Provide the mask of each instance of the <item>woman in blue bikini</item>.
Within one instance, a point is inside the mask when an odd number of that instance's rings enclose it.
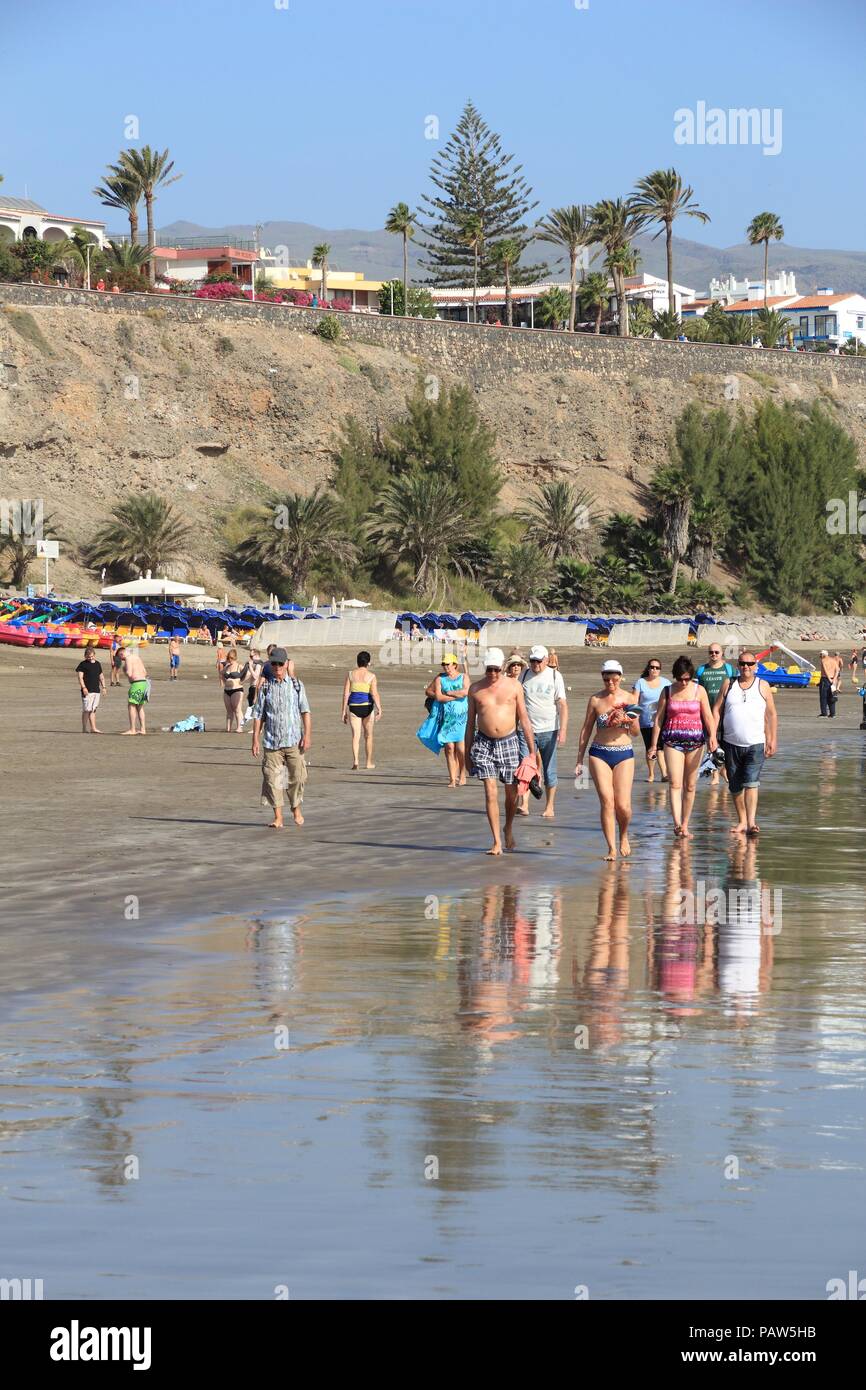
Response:
[[[582,776],[584,756],[592,735],[592,742],[589,748],[589,769],[599,797],[602,829],[608,846],[607,860],[617,859],[616,828],[619,827],[619,853],[627,858],[631,851],[628,833],[632,812],[631,795],[634,773],[634,754],[630,740],[637,735],[639,727],[638,717],[627,712],[628,707],[638,705],[635,691],[622,691],[621,686],[623,673],[621,664],[614,660],[606,660],[600,669],[605,689],[590,698],[580,736],[576,776]]]

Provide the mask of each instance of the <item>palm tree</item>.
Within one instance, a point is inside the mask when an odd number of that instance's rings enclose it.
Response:
[[[312,258],[312,265],[321,269],[321,300],[324,304],[327,299],[328,258],[332,249],[330,243],[321,243],[313,247]],[[407,307],[404,293],[404,314]]]
[[[590,211],[592,222],[592,240],[602,243],[607,254],[607,263],[613,277],[619,312],[619,336],[628,336],[628,303],[625,295],[624,278],[629,273],[625,268],[629,259],[622,253],[632,251],[631,240],[642,229],[647,219],[646,214],[633,207],[631,202],[619,198],[615,200],[605,199],[594,205]]]
[[[580,289],[580,297],[581,309],[588,308],[595,311],[596,319],[594,331],[596,335],[600,334],[602,316],[609,303],[610,293],[609,284],[607,275],[600,272],[592,272],[582,281]]]
[[[725,341],[732,345],[751,345],[755,332],[751,315],[744,312],[726,314],[726,334]]]
[[[474,263],[473,268],[473,322],[477,323],[477,295],[480,252],[484,242],[484,228],[483,221],[480,215],[475,212],[466,216],[462,222],[460,238],[463,244],[473,252]]]
[[[146,145],[139,150],[133,149],[121,151],[117,168],[130,183],[140,188],[145,203],[147,228],[147,246],[151,258],[148,263],[148,277],[152,287],[155,283],[156,268],[154,259],[155,239],[153,212],[155,192],[158,187],[165,187],[181,178],[181,174],[171,174],[175,162],[170,160],[168,149],[160,153]]]
[[[497,595],[503,602],[522,609],[539,607],[542,596],[549,586],[552,576],[551,560],[545,552],[532,543],[510,544],[495,557],[489,576]]]
[[[583,561],[568,559],[560,563],[552,590],[557,605],[560,609],[574,611],[594,607],[599,600],[600,574],[596,565]]]
[[[584,205],[571,205],[554,209],[539,222],[535,230],[535,239],[562,246],[567,251],[569,258],[569,278],[570,310],[568,326],[569,331],[574,331],[577,292],[576,287],[576,274],[577,262],[581,249],[590,245],[594,239],[593,222],[588,208]]]
[[[774,348],[786,337],[790,324],[789,320],[782,314],[775,310],[769,309],[762,309],[756,316],[755,322],[758,336],[765,348]]]
[[[286,581],[293,597],[302,592],[312,569],[326,559],[342,564],[351,564],[357,555],[356,548],[345,535],[338,502],[318,485],[308,497],[294,493],[272,496],[269,510],[261,512],[246,537],[235,549],[236,560],[245,568],[280,576]]]
[[[35,534],[10,528],[0,533],[0,563],[6,562],[9,566],[7,576],[2,582],[9,587],[20,591],[25,585],[30,564],[35,557]],[[42,537],[46,539],[63,540],[62,536],[58,533],[53,516],[47,515],[42,517],[41,524]]]
[[[652,330],[661,339],[673,340],[679,336],[682,331],[682,324],[675,312],[670,309],[653,315],[651,324]]]
[[[449,566],[462,573],[462,567],[455,557],[472,533],[471,518],[454,485],[447,479],[436,473],[411,470],[393,479],[379,498],[379,517],[369,528],[369,536],[393,562],[405,560],[413,567],[413,591],[432,600],[448,588],[447,573]]]
[[[726,511],[722,504],[715,500],[696,500],[690,519],[691,536],[689,558],[695,579],[703,580],[707,578],[716,554],[721,549],[725,539],[729,523]]]
[[[94,569],[133,571],[139,573],[164,571],[185,552],[193,528],[177,517],[172,504],[152,491],[140,495],[127,498],[116,506],[109,519],[96,533],[85,549],[88,564]]]
[[[668,312],[675,313],[672,245],[672,226],[677,216],[684,214],[696,218],[705,223],[711,219],[693,201],[693,189],[689,186],[683,186],[682,177],[674,168],[657,170],[636,183],[636,194],[631,201],[632,207],[644,214],[649,221],[659,222],[661,226],[655,236],[665,233],[668,289]]]
[[[673,565],[668,593],[675,594],[680,562],[689,549],[690,533],[690,520],[693,497],[692,486],[681,469],[671,464],[666,464],[658,468],[650,483],[650,491],[653,497],[664,550]]]
[[[550,286],[539,299],[535,313],[535,319],[547,328],[560,328],[565,322],[569,313],[570,303],[568,292],[560,286]]]
[[[390,233],[403,236],[403,269],[404,315],[408,315],[408,241],[414,234],[416,226],[414,216],[405,202],[398,202],[389,212],[385,225],[385,230]]]
[[[151,260],[151,252],[145,247],[135,242],[118,242],[109,238],[110,255],[108,263],[109,269],[139,273]]]
[[[784,235],[784,229],[779,218],[775,213],[763,212],[753,218],[746,230],[747,239],[751,245],[764,244],[764,308],[768,310],[768,247],[770,239],[781,240]]]
[[[590,494],[564,481],[549,481],[541,484],[524,510],[517,512],[517,518],[526,526],[526,537],[555,561],[572,556],[580,550],[581,543],[595,518],[592,513],[592,498]]]
[[[511,288],[511,271],[518,262],[526,244],[516,237],[508,237],[492,245],[489,249],[489,262],[503,273],[505,292],[505,319],[507,326],[513,326],[513,308]]]
[[[142,187],[138,179],[124,173],[118,165],[108,166],[108,172],[101,184],[92,190],[103,206],[124,210],[128,216],[130,231],[130,241],[134,244],[138,243],[139,228],[138,217],[138,205],[142,195]]]

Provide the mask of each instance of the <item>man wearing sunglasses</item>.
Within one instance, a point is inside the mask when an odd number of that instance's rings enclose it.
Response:
[[[747,649],[738,660],[738,675],[736,679],[724,681],[714,708],[716,719],[725,721],[721,745],[724,751],[727,776],[737,815],[737,824],[731,828],[733,834],[755,837],[760,833],[756,819],[761,771],[765,758],[774,756],[777,750],[777,713],[771,687],[756,675],[757,657]]]
[[[700,666],[696,673],[696,680],[706,691],[710,706],[714,707],[724,682],[734,680],[738,673],[736,668],[730,663],[724,660],[722,649],[719,643],[713,641],[708,648],[708,661]],[[717,786],[720,779],[718,770],[713,770],[710,785]],[[721,741],[723,735],[720,729],[718,736]]]

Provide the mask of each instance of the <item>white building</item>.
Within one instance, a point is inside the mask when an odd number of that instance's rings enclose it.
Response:
[[[829,288],[798,298],[780,310],[795,325],[794,342],[797,346],[826,342],[832,346],[842,345],[855,339],[866,345],[866,297],[857,293],[836,294]]]
[[[668,286],[666,280],[646,273],[625,278],[625,293],[630,306],[639,303],[646,303],[654,315],[668,309]],[[569,283],[549,281],[525,285],[512,285],[511,292],[514,325],[534,327],[536,302],[553,287],[569,292]],[[473,287],[460,286],[451,288],[435,288],[430,291],[439,317],[464,321],[472,321]],[[478,322],[504,322],[505,306],[505,291],[503,286],[479,286],[477,293]],[[684,303],[694,298],[694,290],[674,283],[675,311],[679,314]],[[609,279],[608,311],[615,314],[616,304],[613,281]],[[595,312],[586,310],[587,319],[594,322]],[[577,290],[579,316],[580,283],[578,279]]]
[[[255,250],[228,244],[222,244],[202,239],[200,245],[187,245],[172,247],[156,246],[154,250],[155,274],[172,279],[198,283],[211,273],[232,274],[241,284],[252,285],[258,264],[258,256]]]
[[[630,305],[639,302],[647,303],[653,314],[666,312],[669,306],[668,295],[668,284],[666,279],[644,273],[626,278],[625,283],[626,297]],[[684,304],[694,300],[695,294],[694,289],[682,286],[674,282],[674,311],[680,317]]]
[[[101,247],[106,244],[105,223],[86,218],[61,215],[50,213],[40,205],[32,200],[0,196],[0,243],[10,244],[31,237],[48,242],[60,241],[71,237],[74,228],[78,226],[91,233]]]
[[[741,300],[764,300],[764,280],[738,280],[732,275],[720,279],[712,278],[706,298],[711,302],[715,300],[725,306]],[[794,272],[781,271],[775,276],[768,277],[767,288],[768,297],[793,297],[797,295]]]

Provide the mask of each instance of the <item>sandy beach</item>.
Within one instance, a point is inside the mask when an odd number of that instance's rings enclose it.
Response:
[[[560,789],[555,823],[533,817],[518,823],[518,853],[505,868],[483,855],[489,843],[480,787],[473,783],[456,792],[447,790],[444,760],[436,760],[417,742],[414,732],[423,718],[423,688],[435,668],[424,666],[377,666],[385,718],[376,725],[376,771],[351,772],[350,738],[339,717],[343,678],[355,651],[330,649],[298,656],[298,673],[305,681],[313,713],[313,740],[302,830],[269,831],[249,735],[227,735],[212,649],[184,648],[181,681],[169,684],[167,650],[162,646],[144,650],[153,685],[146,738],[118,738],[126,726],[125,689],[109,690],[98,713],[102,737],[81,736],[76,668],[81,651],[0,648],[0,685],[6,717],[0,736],[4,773],[4,835],[16,848],[4,863],[4,898],[16,920],[62,925],[57,915],[130,929],[123,910],[127,894],[139,896],[141,930],[211,912],[246,911],[442,880],[470,888],[515,873],[515,857],[527,882],[575,876],[603,855],[594,794],[573,792],[573,767],[586,696],[598,689],[598,650],[565,653],[561,667],[569,690],[571,722],[568,743],[559,756]],[[819,724],[815,690],[780,692],[781,755],[765,779],[769,796],[781,795],[787,747],[817,733],[857,730],[862,707],[846,669],[836,722]],[[206,734],[169,735],[159,730],[192,712],[206,717]],[[638,676],[648,653],[633,651],[625,658],[626,679]],[[639,859],[640,797],[636,794],[635,845]],[[645,771],[637,743],[636,793]],[[666,670],[677,653],[661,652]]]

